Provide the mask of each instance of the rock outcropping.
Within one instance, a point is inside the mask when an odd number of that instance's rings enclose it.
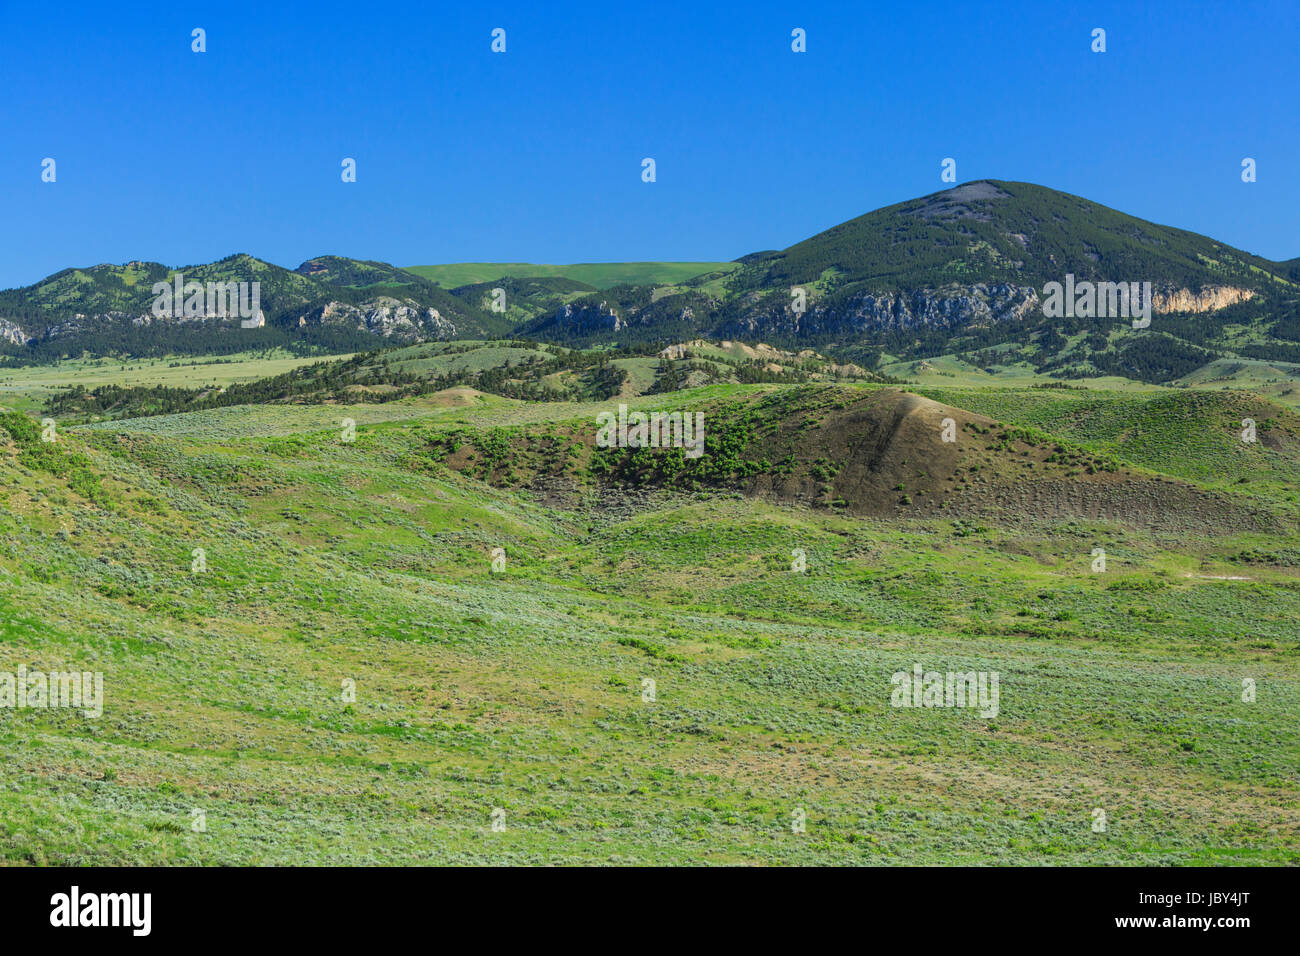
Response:
[[[1042,293],[1032,287],[1009,284],[974,284],[936,289],[922,289],[905,292],[861,293],[829,306],[812,300],[802,314],[795,312],[783,297],[757,298],[741,316],[719,327],[716,333],[744,338],[855,333],[921,329],[954,330],[1042,316]],[[1196,291],[1189,289],[1155,289],[1152,293],[1152,311],[1157,314],[1210,312],[1253,298],[1253,290],[1226,286],[1206,287]]]
[[[443,317],[437,308],[421,308],[415,301],[383,296],[357,305],[333,301],[297,317],[297,325],[302,328],[311,325],[346,325],[384,337],[403,341],[444,340],[454,337],[457,330],[453,322]]]

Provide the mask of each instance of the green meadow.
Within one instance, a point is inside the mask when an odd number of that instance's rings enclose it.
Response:
[[[555,265],[524,263],[460,263],[406,267],[408,271],[437,282],[448,288],[486,282],[500,278],[563,277],[603,289],[623,284],[642,285],[672,285],[709,273],[734,271],[740,264],[733,262],[627,262],[623,263],[582,263],[566,265]]]
[[[1186,534],[1135,519],[1027,512],[1007,521],[939,513],[852,514],[717,486],[665,487],[603,483],[582,440],[607,404],[524,403],[461,389],[382,404],[252,405],[63,428],[53,443],[20,411],[0,414],[0,670],[102,672],[103,717],[68,709],[0,708],[0,861],[12,864],[965,864],[1240,865],[1300,863],[1300,556],[1292,418],[1265,399],[1174,391],[935,388],[915,386],[925,397],[1112,457],[1142,476],[1160,476],[1270,524]],[[850,393],[722,385],[628,400],[633,408],[704,407],[735,401],[799,416],[801,434],[831,427],[802,409],[823,393],[831,417]],[[999,674],[997,715],[968,708],[891,706],[892,674],[922,669]],[[545,457],[573,457],[575,481],[562,492],[433,450],[476,447],[539,470]],[[1243,453],[1234,445],[1233,418],[1249,411],[1275,423],[1268,442]]]
[[[217,357],[170,356],[160,358],[90,358],[68,359],[52,364],[0,368],[0,406],[38,413],[51,396],[65,389],[79,385],[87,389],[108,385],[125,387],[158,385],[179,388],[219,387],[271,377],[321,361],[348,357],[344,355],[305,358],[280,350],[270,350],[260,353],[239,353]]]

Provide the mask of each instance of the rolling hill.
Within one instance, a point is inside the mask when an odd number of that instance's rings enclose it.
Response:
[[[1236,398],[1170,407],[1167,390],[1097,395],[1057,390],[969,390],[961,402],[876,386],[729,384],[628,400],[636,410],[697,408],[707,416],[706,454],[685,472],[665,454],[593,447],[594,417],[612,403],[532,403],[460,388],[383,403],[254,404],[75,427],[46,443],[36,420],[0,412],[0,669],[98,671],[104,678],[103,714],[94,720],[68,708],[0,708],[6,784],[0,791],[0,864],[364,864],[1293,864],[1300,861],[1297,620],[1300,553],[1295,486],[1298,419],[1266,404],[1251,406],[1275,440],[1246,447],[1235,439]],[[1001,675],[998,712],[892,706],[891,675],[917,666]],[[937,437],[944,417],[959,423],[953,444]],[[1173,413],[1187,417],[1174,435],[1159,430]],[[1213,470],[1232,461],[1230,488]]]

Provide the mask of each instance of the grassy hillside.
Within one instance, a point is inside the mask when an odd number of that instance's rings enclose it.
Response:
[[[909,433],[905,414],[872,459],[851,438],[926,402],[890,389],[728,384],[630,400],[633,407],[710,409],[714,469],[795,451],[794,469],[841,482],[859,464],[932,469],[927,479],[973,483],[971,500],[1105,461],[1089,444],[1134,462],[1093,478],[1165,479],[1169,493],[1213,495],[1226,514],[1265,514],[1270,529],[1160,531],[1121,495],[1111,517],[1026,509],[1009,516],[898,507],[877,514],[782,499],[742,480],[675,484],[627,450],[597,457],[591,446],[594,416],[611,403],[523,403],[463,389],[383,403],[245,406],[64,429],[51,445],[33,420],[9,412],[0,419],[0,670],[75,668],[104,672],[106,703],[98,721],[67,710],[0,709],[6,785],[0,789],[0,860],[15,863],[840,863],[1300,864],[1300,743],[1293,730],[1300,703],[1300,549],[1296,505],[1269,483],[1296,464],[1291,443],[1251,450],[1237,489],[1193,466],[1232,459],[1228,445],[1189,446],[1193,434],[1217,435],[1239,407],[1031,390],[933,396],[966,423],[954,448],[936,450]],[[999,672],[1000,712],[992,719],[967,709],[891,707],[891,674],[920,663],[927,669]],[[1169,436],[1146,434],[1173,415],[1200,416]],[[1255,405],[1288,437],[1295,422]],[[1091,570],[1095,547],[1107,549],[1106,572]],[[1257,700],[1242,702],[1244,678],[1257,682]],[[356,441],[343,441],[343,418],[357,422]],[[528,480],[529,469],[568,481]],[[1174,457],[1155,462],[1152,441]]]
[[[483,283],[505,277],[521,278],[534,277],[562,277],[603,289],[622,284],[672,284],[715,272],[730,272],[739,266],[733,262],[632,262],[628,263],[582,263],[567,265],[551,265],[527,263],[461,263],[407,267],[407,271],[437,282],[447,288]]]
[[[1030,374],[1069,379],[1123,378],[1155,385],[1189,380],[1220,361],[1300,364],[1300,289],[1289,263],[1271,262],[1203,235],[1148,222],[1081,197],[1027,183],[986,180],[968,183],[861,215],[780,250],[747,254],[732,271],[665,286],[619,285],[566,300],[563,309],[543,309],[520,329],[530,337],[584,348],[613,341],[625,346],[699,338],[765,343],[796,351],[810,347],[874,369],[871,358],[887,352],[900,363],[954,361],[1001,376]],[[1151,324],[1136,330],[1128,317],[1082,307],[1077,315],[1049,317],[1043,312],[1046,282],[1064,283],[1068,274],[1082,281],[1149,283]],[[1285,397],[1289,377],[1272,373],[1270,395]],[[898,369],[877,369],[898,377]]]
[[[1015,424],[1034,427],[1137,466],[1196,482],[1206,488],[1229,489],[1293,502],[1300,499],[1295,477],[1300,473],[1300,415],[1249,393],[1176,390],[1110,392],[1090,390],[947,389],[926,387],[919,391],[936,400],[954,403]],[[1241,440],[1244,419],[1255,421],[1257,442],[1248,443]]]

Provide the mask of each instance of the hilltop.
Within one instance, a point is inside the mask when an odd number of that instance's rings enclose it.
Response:
[[[1112,522],[1168,535],[1295,528],[1294,494],[1287,495],[1288,476],[1300,471],[1300,416],[1259,399],[1213,394],[1128,397],[1101,394],[1068,402],[1013,392],[918,394],[889,387],[807,385],[713,396],[709,391],[650,397],[633,406],[640,409],[688,409],[704,416],[708,454],[694,459],[678,450],[659,451],[598,448],[591,421],[578,419],[538,429],[525,425],[509,430],[450,429],[431,443],[427,459],[503,487],[544,488],[549,496],[574,497],[598,488],[740,491],[749,497],[876,518],[978,518],[1016,524],[1075,519]],[[995,395],[1003,400],[993,407],[1016,423],[1008,424],[935,398],[986,403]],[[1254,416],[1266,426],[1253,448],[1239,439],[1241,417]],[[1035,413],[1051,408],[1053,433],[1032,425]]]

